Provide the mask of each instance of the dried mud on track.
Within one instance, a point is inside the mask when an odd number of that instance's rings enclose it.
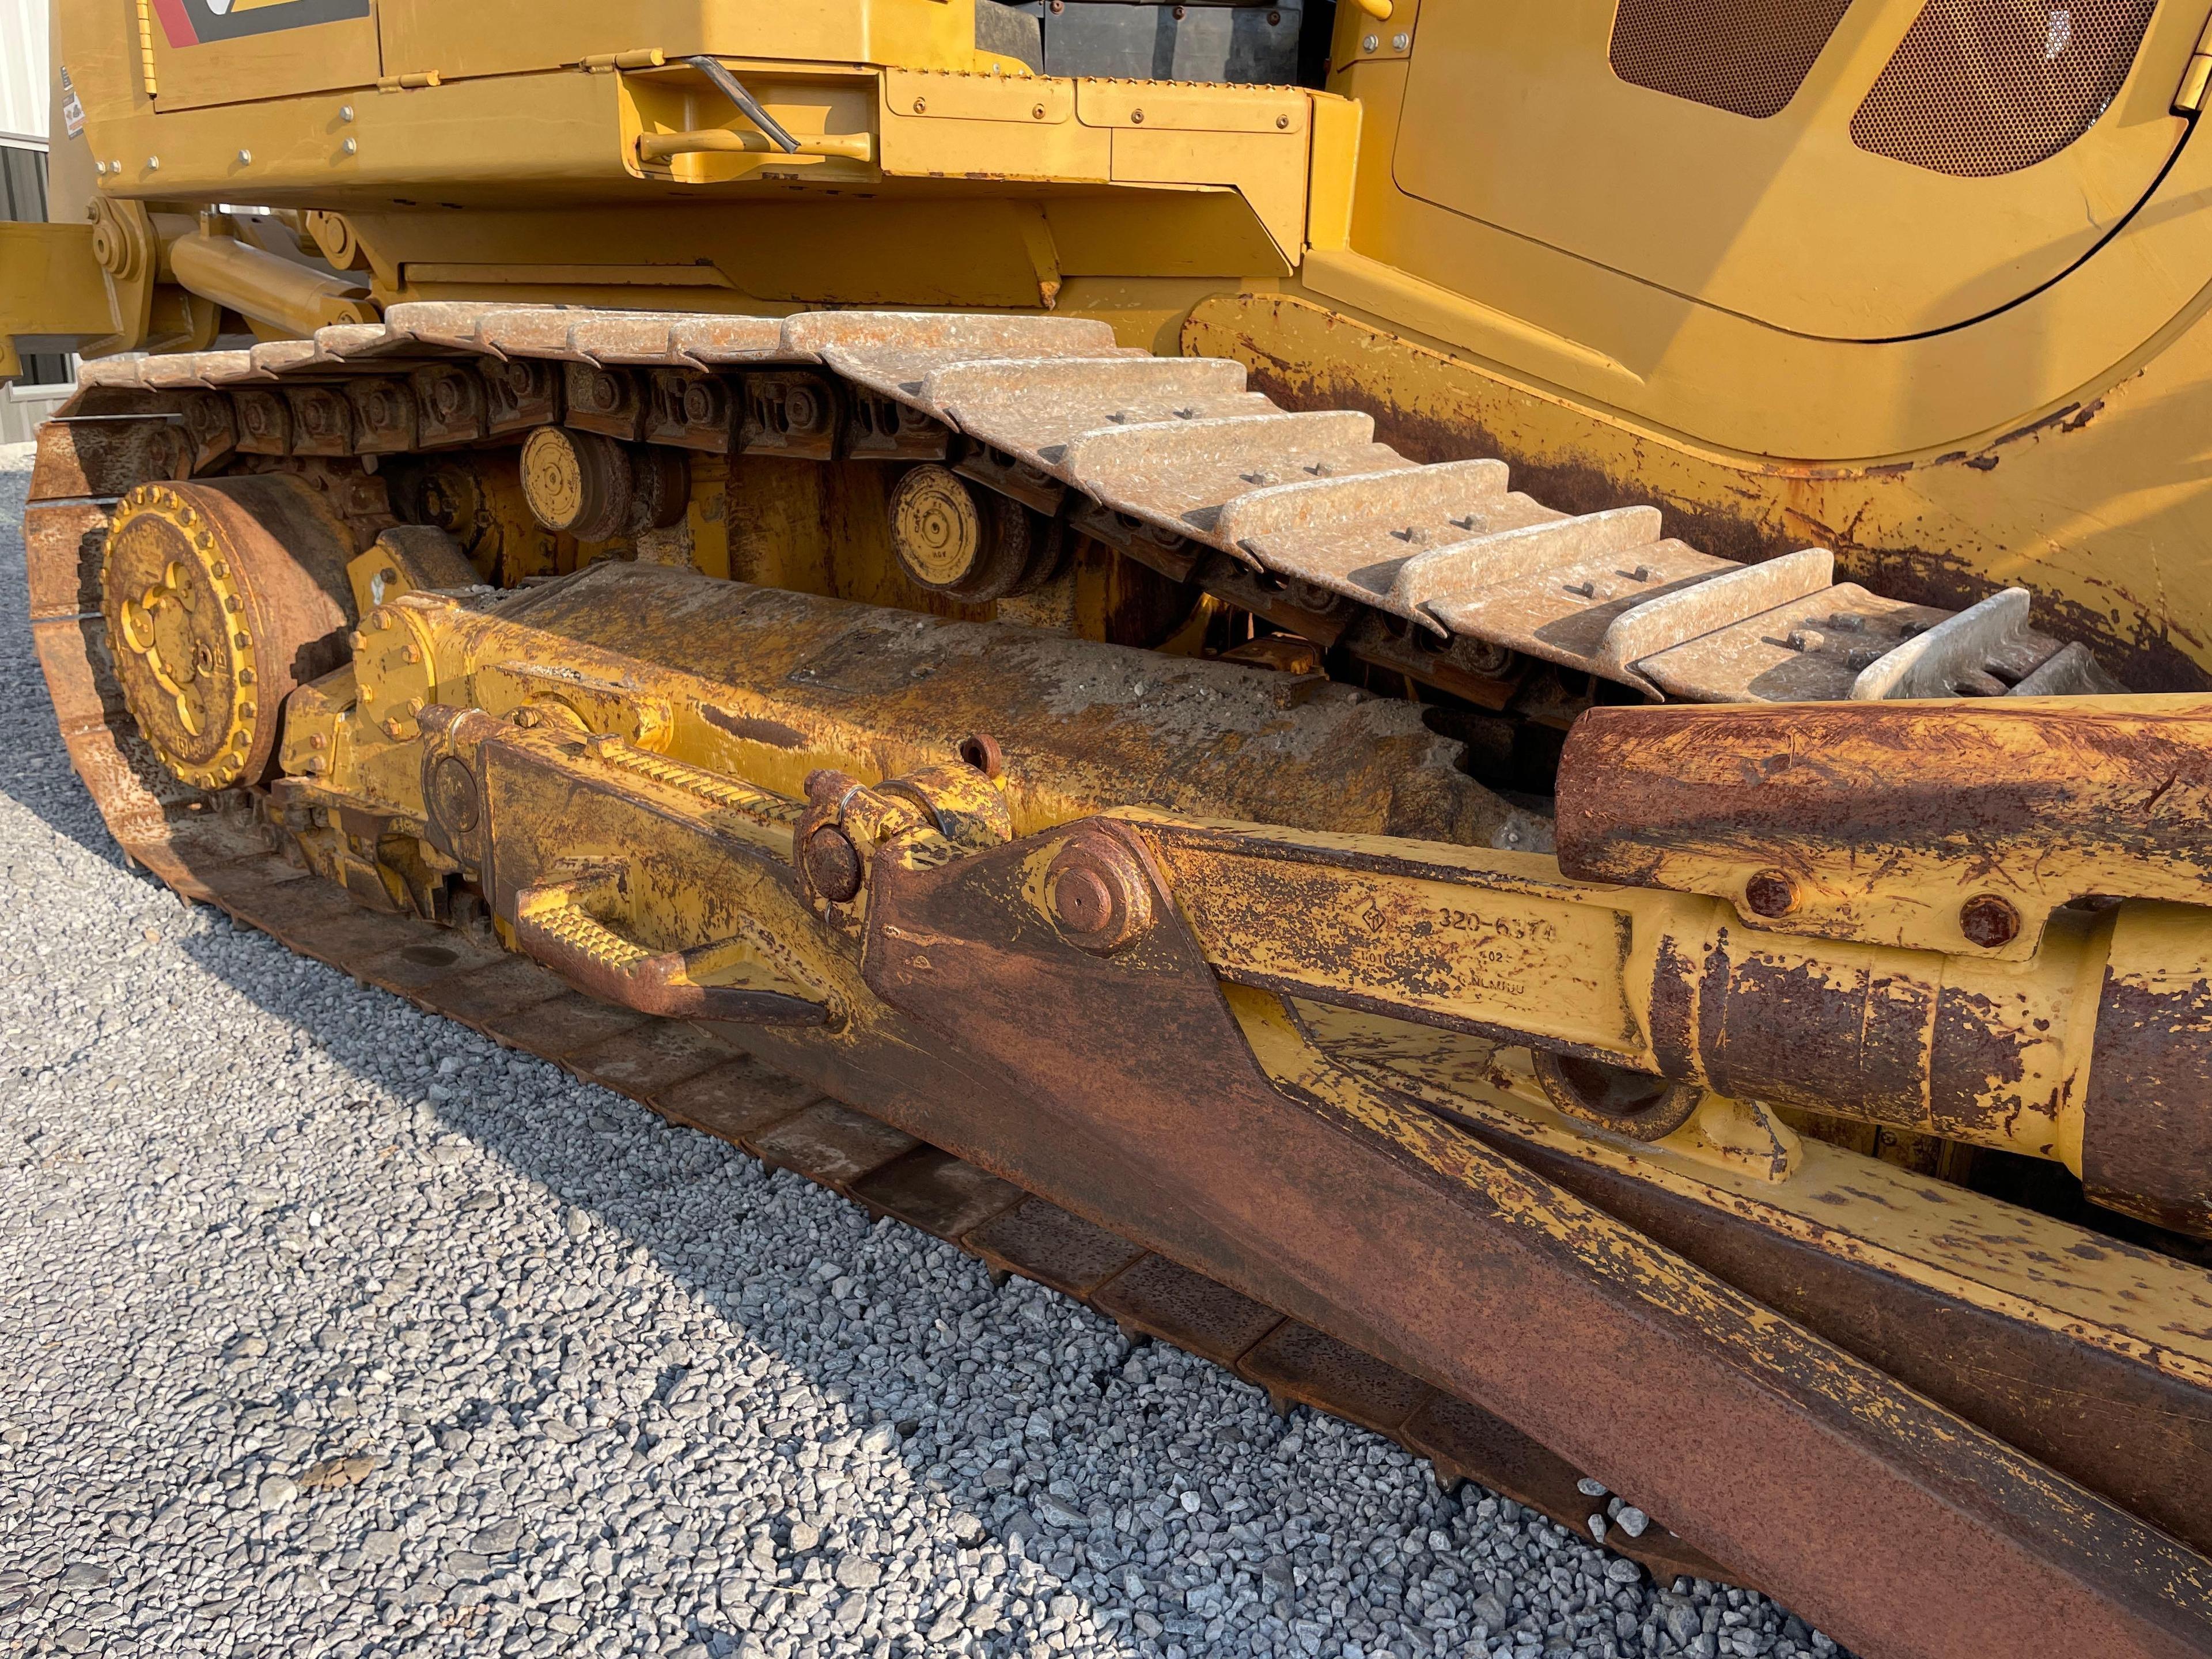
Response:
[[[218,1658],[371,1655],[1070,1655],[1830,1656],[1835,1647],[1757,1596],[1615,1581],[1616,1559],[1472,1487],[1449,1498],[1395,1444],[1304,1411],[1277,1419],[1256,1389],[1160,1346],[1132,1350],[1107,1320],[1019,1280],[994,1290],[980,1263],[714,1141],[306,960],[126,871],[63,755],[25,628],[20,520],[28,452],[0,454],[0,1650]]]

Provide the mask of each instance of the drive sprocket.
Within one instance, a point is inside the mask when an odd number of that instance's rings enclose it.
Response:
[[[137,487],[119,504],[103,561],[101,598],[116,672],[126,705],[163,763],[189,784],[213,790],[261,781],[275,753],[283,700],[297,686],[343,665],[355,612],[344,568],[355,551],[351,534],[307,479],[296,476],[258,476]]]

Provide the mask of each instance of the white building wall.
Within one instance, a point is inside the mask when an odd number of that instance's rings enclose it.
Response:
[[[0,449],[34,441],[37,425],[49,417],[75,389],[72,384],[50,386],[0,386]]]
[[[49,0],[0,0],[0,143],[46,149],[51,116],[52,88],[48,38]],[[28,441],[35,427],[69,392],[69,386],[0,386],[0,447]]]
[[[0,0],[0,141],[43,144],[47,138],[51,104],[51,74],[48,44],[48,0]]]

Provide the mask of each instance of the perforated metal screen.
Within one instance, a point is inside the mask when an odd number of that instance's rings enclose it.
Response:
[[[1620,0],[1608,53],[1613,73],[1632,84],[1756,119],[1776,115],[1795,95],[1852,0]]]
[[[2076,0],[2056,7],[2042,0],[1929,0],[1856,113],[1850,128],[1856,144],[1875,154],[1955,177],[1991,177],[2018,171],[2051,156],[2087,132],[2115,96],[2128,75],[2155,6],[2155,0]]]

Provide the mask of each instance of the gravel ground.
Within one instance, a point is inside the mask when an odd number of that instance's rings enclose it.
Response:
[[[127,872],[69,769],[27,641],[18,526],[27,456],[0,456],[0,848],[9,909],[0,955],[0,1651],[194,1656],[519,1654],[1129,1654],[1830,1656],[1835,1646],[1759,1596],[1699,1583],[1656,1589],[1619,1560],[1476,1488],[1440,1496],[1425,1465],[1382,1439],[1304,1412],[1277,1420],[1261,1392],[1161,1346],[1133,1351],[1107,1320],[1019,1280],[996,1290],[975,1261],[739,1153],[303,959]]]

